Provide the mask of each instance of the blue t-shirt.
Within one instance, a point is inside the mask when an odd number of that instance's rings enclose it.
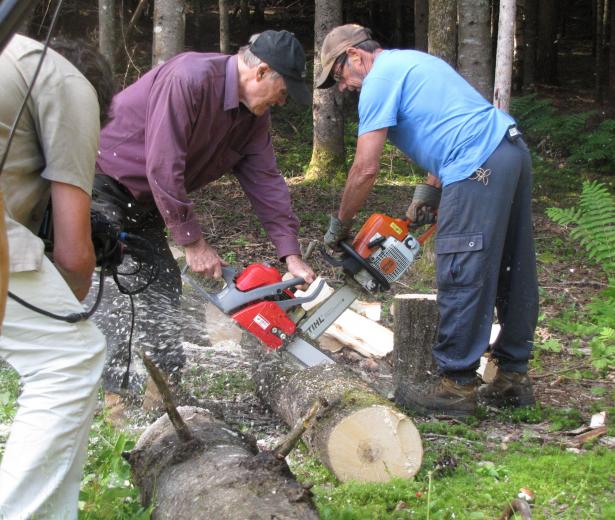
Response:
[[[423,168],[436,175],[445,186],[468,177],[485,162],[502,140],[508,127],[516,123],[509,115],[490,104],[461,76],[443,60],[419,51],[409,50],[385,50],[378,55],[370,71],[363,81],[359,101],[359,135],[388,127],[388,139]]]

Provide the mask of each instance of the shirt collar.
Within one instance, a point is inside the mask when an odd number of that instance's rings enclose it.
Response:
[[[233,55],[227,60],[226,67],[226,75],[224,99],[224,111],[228,110],[237,109],[239,106],[239,98],[238,93],[239,85],[237,55]]]

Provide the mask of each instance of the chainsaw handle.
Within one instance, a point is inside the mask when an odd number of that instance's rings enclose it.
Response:
[[[325,284],[325,280],[321,279],[318,285],[314,291],[309,296],[297,297],[290,299],[276,302],[278,306],[284,310],[287,310],[291,308],[301,304],[310,302],[317,298],[323,288]]]

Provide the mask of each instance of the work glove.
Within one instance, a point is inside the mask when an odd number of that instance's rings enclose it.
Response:
[[[335,216],[331,214],[329,227],[324,237],[324,242],[326,246],[336,251],[342,251],[338,243],[348,237],[352,225],[352,221],[345,224]]]
[[[432,185],[423,183],[416,186],[411,204],[409,206],[406,215],[413,226],[419,226],[435,222],[437,210],[439,205],[442,190]]]

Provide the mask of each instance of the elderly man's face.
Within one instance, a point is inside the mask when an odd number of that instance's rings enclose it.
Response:
[[[270,108],[275,105],[284,105],[287,98],[287,91],[284,79],[280,76],[273,78],[271,69],[267,67],[263,68],[259,66],[256,71],[256,74],[251,86],[247,93],[245,103],[248,109],[254,114],[258,116],[263,114]]]

